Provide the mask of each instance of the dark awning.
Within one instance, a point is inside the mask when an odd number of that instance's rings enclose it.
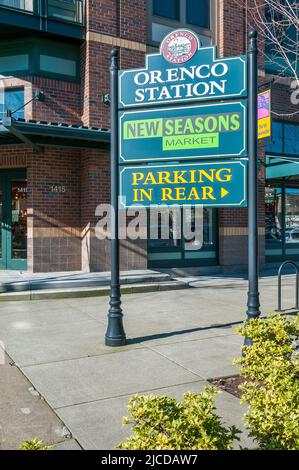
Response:
[[[0,146],[9,145],[29,145],[38,150],[40,147],[47,146],[72,147],[79,148],[103,148],[108,146],[110,142],[110,131],[107,129],[101,129],[93,127],[78,126],[44,121],[36,121],[32,120],[26,121],[22,119],[15,119],[11,117],[4,117],[0,122]]]

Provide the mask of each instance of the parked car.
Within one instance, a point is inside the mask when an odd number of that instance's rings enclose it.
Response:
[[[299,243],[299,227],[293,227],[295,228],[286,229],[285,232],[285,239],[286,243]]]

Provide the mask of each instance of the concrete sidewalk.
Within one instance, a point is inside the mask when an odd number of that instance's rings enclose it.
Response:
[[[18,368],[14,364],[7,354],[5,354],[5,363],[0,365],[0,382],[1,386],[0,401],[0,450],[14,450],[19,449],[22,443],[26,440],[37,437],[46,443],[50,443],[54,446],[55,450],[81,450],[81,448],[75,440],[70,438],[69,432],[62,422],[34,388]]]
[[[233,358],[239,357],[242,340],[234,331],[236,325],[245,319],[247,284],[243,279],[231,280],[227,278],[203,285],[201,280],[193,280],[193,288],[175,291],[138,294],[123,297],[124,324],[128,338],[128,345],[121,348],[108,348],[104,344],[108,298],[68,299],[21,302],[2,302],[0,306],[0,339],[4,344],[7,352],[23,373],[41,394],[84,449],[113,449],[128,433],[128,428],[122,427],[121,420],[126,413],[126,405],[130,396],[135,393],[161,393],[181,397],[183,392],[190,390],[199,392],[207,383],[207,379],[232,375],[238,372],[232,364]],[[238,399],[223,391],[217,399],[218,410],[227,423],[242,427],[242,409]],[[261,280],[261,300],[264,314],[276,308],[277,278],[268,277]],[[294,276],[288,276],[283,282],[285,305],[294,306]],[[241,445],[251,447],[252,443],[244,433]]]

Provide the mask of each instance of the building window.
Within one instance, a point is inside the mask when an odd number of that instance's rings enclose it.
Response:
[[[272,121],[272,134],[271,139],[267,139],[265,150],[267,155],[282,156],[294,156],[298,157],[299,153],[299,124],[280,121]]]
[[[0,90],[0,120],[6,115],[8,110],[14,113],[13,116],[15,118],[24,118],[24,108],[22,107],[24,104],[24,89],[17,89],[11,88],[13,89]],[[17,111],[15,110],[20,109]]]
[[[200,0],[202,1],[194,0],[186,0],[186,19],[188,24],[197,26],[206,29],[210,29],[210,0]]]
[[[7,41],[2,41],[0,55],[0,75],[9,76],[7,75],[22,77],[28,75],[44,76],[60,80],[71,81],[80,81],[80,55],[79,46],[75,44],[63,43],[56,41],[44,39],[34,40],[26,40]]]
[[[18,10],[22,12],[31,13],[38,16],[60,20],[66,22],[71,22],[83,24],[84,8],[84,0],[14,0],[0,0],[0,7],[4,7],[9,9]]]
[[[0,70],[2,75],[5,74],[10,73],[12,70],[16,72],[25,72],[29,70],[29,54],[14,54],[16,55],[11,54],[13,55],[0,56]]]
[[[211,45],[213,41],[213,26],[215,22],[214,18],[215,14],[215,6],[216,0],[148,0],[149,36],[149,43],[154,46],[158,46],[165,36],[174,29],[183,28],[191,29],[197,33],[202,45],[205,46]]]
[[[63,21],[68,21],[78,23],[83,23],[83,0],[47,0],[47,9],[48,17],[59,19]]]
[[[10,8],[24,11],[33,13],[34,11],[34,0],[0,0],[0,6],[4,6]]]
[[[73,77],[75,78],[77,74],[77,70],[76,61],[48,55],[40,54],[39,59],[39,70],[42,72],[55,73],[59,70],[59,74],[66,76]]]
[[[180,20],[180,0],[154,0],[153,3],[153,13],[155,16],[159,16],[165,18],[178,21]]]

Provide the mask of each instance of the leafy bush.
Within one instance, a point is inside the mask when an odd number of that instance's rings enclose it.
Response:
[[[218,416],[213,413],[215,409],[214,397],[220,392],[214,387],[207,387],[201,394],[185,393],[181,402],[167,396],[139,396],[135,395],[130,399],[128,407],[131,417],[124,419],[124,424],[132,424],[132,435],[117,447],[121,449],[132,450],[224,450],[231,449],[234,439],[239,440],[238,435],[240,431],[235,427],[225,427]]]
[[[35,439],[29,440],[23,442],[20,448],[20,450],[51,450],[54,448],[51,446],[43,445],[43,441],[36,438]]]
[[[299,365],[297,348],[299,336],[299,318],[289,320],[285,317],[273,314],[267,319],[253,319],[237,330],[242,336],[250,338],[253,342],[252,347],[243,346],[243,357],[234,362],[240,365],[240,373],[246,380],[240,387],[243,393],[241,403],[248,403],[249,408],[244,417],[246,427],[250,429],[250,434],[258,443],[261,449],[294,450],[299,448]]]

